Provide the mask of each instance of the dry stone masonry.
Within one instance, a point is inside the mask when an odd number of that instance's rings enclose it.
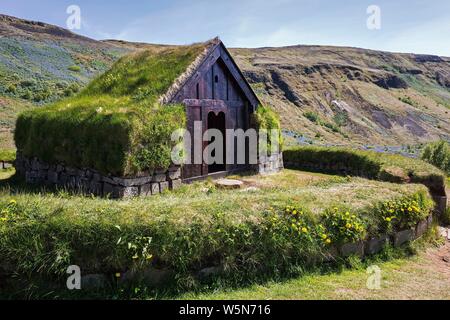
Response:
[[[65,164],[50,165],[36,158],[28,158],[17,152],[15,164],[17,174],[25,179],[26,183],[44,186],[66,188],[73,191],[104,197],[117,198],[127,198],[139,196],[149,196],[159,194],[167,190],[173,190],[179,188],[182,184],[182,174],[180,166],[173,166],[166,170],[159,170],[134,177],[117,177],[109,175],[103,175],[95,170],[84,168],[75,168],[64,165]],[[253,170],[261,174],[265,174],[276,173],[283,169],[283,157],[281,152],[267,157],[261,158],[258,165],[254,166]]]
[[[431,214],[428,218],[418,223],[415,228],[399,231],[391,235],[382,235],[354,243],[347,243],[338,247],[332,247],[327,254],[323,255],[324,262],[330,262],[334,261],[339,257],[359,256],[361,258],[381,252],[385,246],[392,245],[396,247],[400,247],[406,243],[422,237],[433,224],[433,217]],[[124,285],[129,285],[133,283],[140,283],[155,288],[160,287],[171,280],[174,274],[173,269],[165,268],[158,269],[153,266],[149,266],[143,270],[128,270],[120,277],[119,282]],[[108,283],[108,275],[104,274],[89,274],[82,277],[82,287],[88,290],[99,289],[104,288]],[[193,274],[196,278],[205,280],[223,273],[225,269],[223,265],[216,265],[202,268],[203,269],[192,270]]]
[[[66,188],[74,191],[91,194],[98,196],[117,198],[126,198],[138,196],[149,196],[158,194],[168,190],[176,189],[181,186],[182,182],[181,177],[181,167],[177,166],[173,166],[166,170],[162,170],[144,174],[137,177],[128,178],[109,176],[105,176],[94,170],[82,168],[73,168],[63,165],[65,164],[50,165],[36,158],[31,159],[23,156],[18,152],[15,163],[16,170],[19,175],[25,178],[27,183],[41,185]]]
[[[433,215],[431,214],[425,220],[421,221],[414,227],[409,229],[397,231],[392,235],[381,235],[378,237],[372,237],[363,241],[359,241],[355,243],[348,243],[343,245],[331,255],[346,257],[354,255],[361,257],[372,255],[381,251],[388,243],[395,247],[399,247],[408,242],[410,242],[420,238],[433,226]]]
[[[283,153],[281,152],[279,153],[273,154],[269,156],[260,156],[258,160],[258,165],[254,166],[254,170],[260,174],[267,174],[276,173],[282,170],[283,170],[284,166],[283,157]]]

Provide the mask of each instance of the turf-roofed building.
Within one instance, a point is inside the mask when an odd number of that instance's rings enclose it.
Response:
[[[193,164],[173,165],[172,156],[174,148],[180,141],[172,141],[172,133],[179,129],[187,129],[194,140],[194,124],[201,121],[201,130],[217,129],[224,133],[226,129],[279,128],[279,121],[270,109],[262,105],[222,42],[217,38],[207,42],[185,46],[164,46],[138,51],[122,58],[108,71],[93,81],[76,96],[21,114],[17,121],[15,136],[17,151],[16,169],[19,175],[24,176],[28,183],[54,185],[103,196],[122,197],[157,194],[167,189],[177,188],[181,183],[210,176],[221,176],[231,172],[256,168],[259,172],[278,171],[282,166],[281,153],[274,153],[270,156],[259,159],[256,165],[221,162],[209,164],[192,160]],[[195,154],[193,149],[186,154]],[[195,140],[190,146],[195,147]],[[202,143],[205,148],[209,143]]]

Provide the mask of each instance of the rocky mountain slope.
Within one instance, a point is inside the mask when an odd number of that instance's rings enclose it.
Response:
[[[232,50],[236,59],[263,99],[277,108],[285,128],[325,142],[392,145],[408,144],[450,137],[450,59],[433,56],[382,52],[353,48],[309,46],[294,46],[281,48],[241,49]]]
[[[406,145],[450,137],[450,58],[422,55],[389,53],[353,48],[310,46],[294,46],[281,48],[231,49],[232,54],[263,101],[270,104],[278,111],[287,134],[301,141],[313,141],[317,143],[367,145]],[[98,41],[83,37],[56,26],[0,15],[0,147],[11,147],[15,116],[19,111],[69,96],[76,92],[95,76],[105,70],[123,54],[149,46],[162,46],[120,41]]]

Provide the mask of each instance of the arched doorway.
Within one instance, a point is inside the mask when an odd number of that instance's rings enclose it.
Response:
[[[207,129],[215,129],[219,130],[222,134],[223,138],[223,157],[222,161],[217,161],[221,163],[214,162],[213,164],[208,165],[208,174],[219,172],[226,171],[226,120],[225,113],[221,112],[216,115],[213,111],[208,114],[208,123]],[[211,155],[214,157],[216,156],[215,151],[213,151]],[[210,143],[210,144],[214,142],[214,138]]]

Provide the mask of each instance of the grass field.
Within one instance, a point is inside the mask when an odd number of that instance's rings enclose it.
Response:
[[[178,220],[187,220],[202,213],[208,214],[216,210],[227,212],[228,217],[233,216],[239,220],[246,219],[257,219],[259,213],[270,207],[288,204],[301,203],[302,207],[316,213],[328,207],[347,205],[356,210],[369,206],[380,201],[411,194],[424,189],[424,186],[411,184],[407,185],[382,182],[355,177],[343,177],[339,176],[290,170],[286,170],[275,175],[261,176],[246,175],[230,177],[241,179],[245,184],[245,188],[239,191],[220,190],[215,188],[213,181],[207,181],[184,186],[178,190],[158,196],[147,198],[141,198],[119,201],[64,194],[64,192],[40,193],[44,190],[35,189],[31,192],[22,186],[13,185],[9,188],[4,188],[0,193],[5,199],[13,198],[19,201],[31,202],[39,201],[50,207],[56,207],[64,204],[65,209],[88,211],[97,207],[115,207],[120,209],[124,218],[128,215],[139,216],[146,219],[169,213]]]
[[[3,97],[0,94],[0,151],[3,149],[15,149],[13,137],[13,133],[15,126],[15,122],[17,118],[18,114],[24,111],[33,109],[35,106],[25,100]]]
[[[381,271],[381,288],[377,290],[371,290],[367,288],[367,281],[369,276],[366,269],[367,263],[351,268],[344,268],[340,271],[336,271],[325,273],[310,273],[295,279],[278,282],[271,282],[238,289],[230,290],[223,289],[201,293],[189,293],[180,296],[176,299],[225,300],[355,300],[375,300],[379,299],[398,300],[450,300],[450,274],[447,263],[442,258],[449,255],[450,251],[449,243],[441,247],[430,247],[420,250],[418,254],[408,257],[398,258],[385,262],[373,262]]]
[[[218,190],[212,181],[199,182],[159,196],[118,201],[70,194],[64,191],[49,191],[25,186],[18,182],[4,180],[0,185],[0,257],[6,266],[14,266],[16,281],[33,284],[27,294],[40,296],[49,289],[39,286],[35,276],[57,280],[65,277],[67,265],[78,265],[87,273],[101,273],[113,276],[135,269],[153,267],[172,269],[176,278],[167,283],[175,286],[175,292],[184,292],[203,286],[204,281],[196,277],[196,270],[219,265],[223,268],[223,280],[227,285],[242,285],[263,279],[278,279],[295,275],[311,264],[311,257],[320,257],[328,250],[317,230],[327,230],[328,238],[339,244],[353,227],[357,231],[350,236],[363,237],[359,225],[372,234],[385,222],[375,205],[390,200],[397,200],[427,191],[423,185],[406,185],[381,182],[355,177],[345,177],[288,170],[269,176],[242,175],[237,177],[246,183],[242,190]],[[353,226],[345,219],[346,231],[327,229],[330,221],[324,221],[324,213],[334,207],[345,208]],[[293,219],[283,211],[291,205],[305,214]],[[428,204],[419,204],[421,215],[428,216]]]

